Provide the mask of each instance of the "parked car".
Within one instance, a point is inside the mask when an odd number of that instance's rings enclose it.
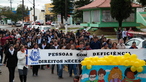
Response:
[[[14,25],[17,27],[21,27],[22,25],[22,23],[18,22]]]
[[[136,46],[139,48],[137,49],[146,48],[146,40],[141,38],[133,38],[129,40],[125,43],[126,48],[129,49],[131,47],[133,42],[136,42]]]
[[[52,28],[49,26],[39,26],[39,29],[42,30],[40,31],[44,33],[45,32],[50,29]]]
[[[51,24],[51,26],[57,26],[57,23],[53,21]]]
[[[32,30],[33,28],[36,29],[40,26],[38,25],[28,25],[27,28],[28,30]]]
[[[47,21],[46,24],[47,25],[51,25],[52,22],[51,21]]]
[[[26,29],[28,25],[32,25],[28,22],[26,22],[22,24],[22,26],[25,30]]]
[[[35,25],[44,25],[44,22],[41,20],[37,20],[35,23]]]

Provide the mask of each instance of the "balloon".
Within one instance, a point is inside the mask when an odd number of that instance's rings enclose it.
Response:
[[[84,58],[85,61],[90,59],[87,57]]]
[[[142,72],[143,71],[143,67],[138,67],[137,70],[138,72]]]
[[[129,66],[129,61],[127,60],[125,60],[124,63],[125,66]]]
[[[131,54],[128,53],[124,54],[124,57],[130,57],[130,55]]]
[[[82,66],[86,65],[86,62],[85,61],[81,61],[81,65],[84,65]]]
[[[135,66],[133,66],[130,68],[132,72],[135,72],[137,70]]]
[[[91,65],[91,60],[87,60],[86,63],[86,65]]]
[[[137,60],[134,64],[135,67],[139,67],[140,66],[138,61]]]
[[[96,56],[92,58],[94,59],[92,60],[96,60],[95,61],[99,59],[98,56]]]
[[[87,66],[82,66],[82,70],[84,70],[86,67]]]
[[[87,69],[91,69],[93,67],[91,65],[87,65]]]
[[[137,55],[136,54],[132,54],[131,57],[132,59],[136,59],[137,57]]]

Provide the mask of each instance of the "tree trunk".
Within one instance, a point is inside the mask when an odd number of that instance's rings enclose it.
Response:
[[[63,15],[61,13],[61,22],[63,25]]]
[[[122,20],[119,20],[118,23],[119,23],[119,27],[122,27]]]

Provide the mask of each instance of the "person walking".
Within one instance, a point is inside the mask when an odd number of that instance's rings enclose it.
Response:
[[[16,69],[18,59],[17,58],[17,51],[15,50],[13,45],[10,45],[10,46],[7,52],[6,51],[6,55],[4,61],[4,66],[5,64],[8,68],[9,72],[9,82],[13,82],[15,76],[14,72],[15,74],[15,67]]]
[[[19,74],[19,78],[21,82],[26,82],[27,80],[27,70],[28,66],[26,64],[26,59],[27,53],[26,55],[25,47],[24,46],[20,46],[20,51],[18,51],[17,55],[18,61],[17,66]]]
[[[74,75],[77,75],[77,64],[70,64],[68,65],[69,67],[69,76],[72,77],[72,70],[74,73]],[[72,44],[70,50],[75,50],[75,46],[76,45]]]
[[[32,68],[33,76],[38,76],[38,72],[40,67],[40,65],[33,65]],[[34,51],[36,50],[37,51],[39,49],[38,44],[34,44],[34,49],[33,47]]]
[[[122,37],[124,41],[124,44],[126,42],[127,38],[127,31],[125,27],[124,30],[122,32]]]
[[[50,49],[60,49],[60,46],[58,44],[57,40],[54,40],[54,42],[53,45],[50,47]],[[55,64],[52,64],[51,71],[52,74],[54,74],[54,67],[55,67]],[[58,69],[57,69],[57,73],[58,73]],[[58,65],[57,65],[58,66]],[[58,67],[57,68],[58,68]]]

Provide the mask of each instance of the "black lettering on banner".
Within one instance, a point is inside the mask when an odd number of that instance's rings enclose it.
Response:
[[[48,53],[48,56],[52,55],[50,54],[52,53]]]
[[[105,53],[108,55],[109,55],[109,52]]]
[[[105,53],[104,51],[104,55],[107,55],[106,51]]]
[[[58,53],[56,53],[56,56],[58,56]]]
[[[99,55],[99,52],[97,52],[97,55]]]
[[[113,55],[116,55],[116,52],[114,50]]]
[[[65,53],[62,53],[62,56],[65,56]]]
[[[126,54],[124,53],[126,52],[122,52],[122,55]]]
[[[119,51],[117,55],[121,55],[121,51],[120,53]]]
[[[94,51],[93,56],[96,56],[96,53]]]
[[[78,53],[77,56],[82,56],[80,57],[84,56],[87,56],[87,54]]]

